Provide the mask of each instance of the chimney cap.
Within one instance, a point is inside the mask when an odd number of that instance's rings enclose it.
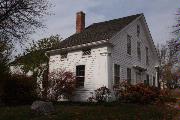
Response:
[[[80,11],[75,14],[86,14],[82,11]]]

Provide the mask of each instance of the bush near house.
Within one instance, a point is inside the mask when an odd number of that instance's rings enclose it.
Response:
[[[152,86],[146,85],[142,83],[141,83],[134,85],[129,84],[125,81],[124,81],[119,84],[114,86],[115,95],[118,101],[128,103],[133,103],[144,104],[161,103],[161,104],[167,102],[175,102],[175,99],[171,97],[171,96],[168,90],[165,89],[163,90],[157,88]]]
[[[147,85],[143,83],[141,83],[134,85],[129,84],[127,81],[124,81],[119,84],[116,84],[113,89],[113,91],[104,86],[99,88],[93,92],[91,92],[92,96],[87,99],[88,102],[97,102],[101,103],[102,102],[106,102],[110,100],[111,100],[111,93],[112,91],[114,95],[115,93],[116,100],[117,102],[126,103],[151,104],[163,104],[167,102],[176,102],[176,100],[170,93],[168,89],[164,89],[162,90],[156,87]]]
[[[60,69],[56,70],[52,71],[54,72],[49,73],[48,85],[47,96],[50,100],[52,100],[56,101],[60,99],[68,99],[70,100],[72,95],[75,90],[76,78],[72,72]],[[62,98],[63,97],[65,98]]]
[[[91,102],[107,102],[109,98],[111,93],[110,88],[109,90],[106,86],[102,86],[104,87],[101,87],[94,91],[94,92],[95,93],[91,92],[92,96],[88,98],[88,100],[86,101]]]
[[[23,75],[9,75],[10,76],[6,77],[6,79],[5,81],[3,91],[4,89],[4,94],[2,95],[2,99],[3,103],[7,104],[8,105],[14,105],[25,104],[29,104],[35,100],[36,98],[37,100],[36,94],[36,90],[35,92],[36,86],[36,80],[32,77],[27,76]]]

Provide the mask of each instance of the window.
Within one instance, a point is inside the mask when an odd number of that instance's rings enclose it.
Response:
[[[91,49],[86,49],[81,51],[84,52],[82,54],[83,56],[87,55],[91,55]]]
[[[127,54],[131,55],[131,36],[129,35],[127,35]]]
[[[137,35],[139,38],[140,34],[140,27],[141,26],[137,25]]]
[[[129,68],[127,68],[127,83],[131,84],[131,69]]]
[[[146,48],[146,65],[149,65],[149,51],[147,47]]]
[[[141,60],[141,43],[139,42],[137,42],[137,52],[138,60]]]
[[[80,66],[76,66],[76,87],[83,87],[84,86],[85,74],[85,65],[78,65]]]
[[[114,82],[115,84],[119,84],[120,80],[120,65],[114,64]]]
[[[144,84],[147,85],[149,85],[149,75],[147,73],[146,78],[146,80],[144,80]]]
[[[153,85],[154,87],[156,83],[155,82],[155,77],[153,75]]]
[[[136,83],[140,83],[141,81],[141,72],[136,72]]]
[[[61,59],[63,59],[67,58],[67,53],[63,53],[65,54],[61,54]]]

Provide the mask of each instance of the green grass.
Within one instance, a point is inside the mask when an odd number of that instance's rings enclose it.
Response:
[[[8,107],[1,107],[0,110],[0,120],[173,120],[174,116],[177,114],[176,110],[163,106],[159,106],[145,105],[146,106],[131,104],[83,104],[79,104],[75,103],[77,104],[55,104],[56,112],[50,115],[44,116],[38,116],[33,114],[30,110],[30,106],[26,106]]]

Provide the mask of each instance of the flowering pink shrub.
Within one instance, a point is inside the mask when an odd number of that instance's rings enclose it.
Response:
[[[106,86],[102,86],[104,87],[101,87],[94,91],[94,94],[92,91],[91,95],[92,94],[91,98],[90,96],[87,101],[90,102],[94,102],[92,101],[99,102],[107,102],[109,97],[110,97],[111,92],[110,89],[109,90]]]
[[[152,86],[146,85],[143,83],[141,83],[134,85],[129,84],[125,81],[124,81],[119,84],[114,86],[115,95],[118,101],[123,102],[137,103],[142,104],[157,103],[161,103],[168,102],[173,100],[174,101],[169,94],[167,90],[161,90],[157,88]]]
[[[59,69],[54,71],[50,73],[49,72],[48,87],[48,98],[53,99],[51,100],[56,100],[61,99],[62,95],[63,96],[68,99],[70,99],[70,98],[72,94],[75,89],[75,79],[76,81],[74,74],[71,72]]]

